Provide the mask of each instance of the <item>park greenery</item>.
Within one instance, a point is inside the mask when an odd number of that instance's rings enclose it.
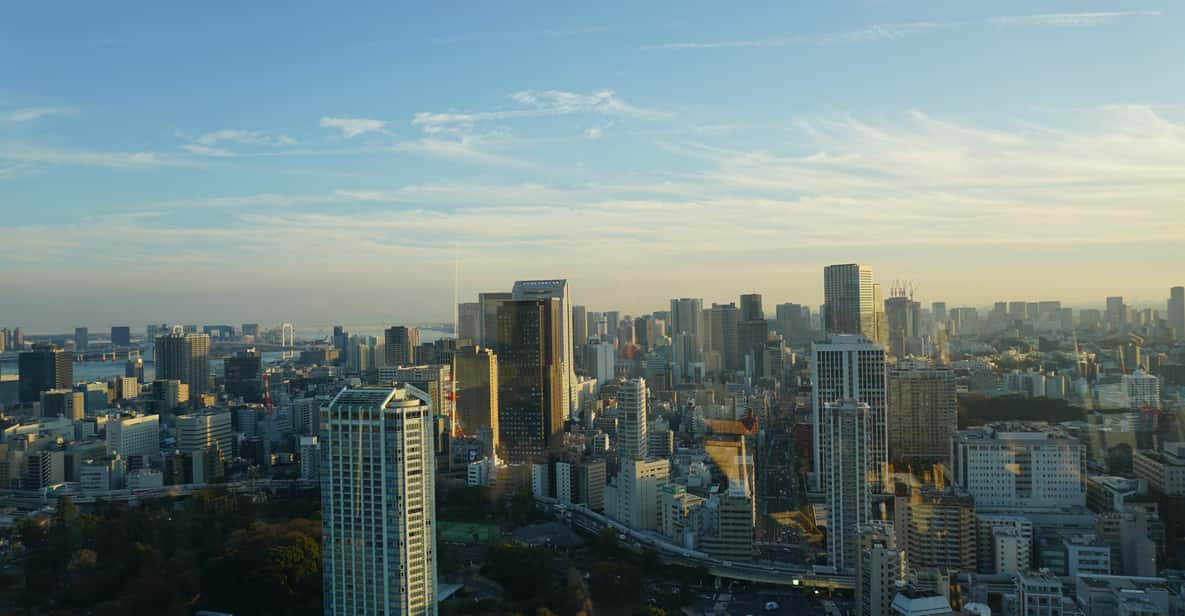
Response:
[[[202,609],[245,615],[297,615],[322,613],[320,527],[314,495],[259,503],[247,497],[208,489],[183,500],[160,499],[146,502],[137,508],[101,503],[85,514],[66,496],[59,499],[53,515],[47,519],[22,521],[15,532],[24,550],[22,605],[33,614],[134,614],[187,615]]]

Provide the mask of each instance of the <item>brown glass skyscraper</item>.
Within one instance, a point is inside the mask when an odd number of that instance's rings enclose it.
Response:
[[[562,429],[563,415],[563,389],[559,318],[560,302],[555,299],[504,301],[497,310],[498,391],[498,426],[503,459],[510,464],[526,462],[543,457],[551,437]]]
[[[69,389],[73,387],[72,358],[70,354],[53,345],[35,345],[31,351],[20,353],[18,361],[19,381],[19,398],[22,403],[30,403],[39,401],[41,392],[56,389]]]
[[[475,438],[484,427],[491,431],[493,451],[498,451],[498,399],[499,377],[498,357],[491,350],[473,346],[458,349],[453,358],[453,369],[457,384],[456,418],[462,431],[468,436]]]

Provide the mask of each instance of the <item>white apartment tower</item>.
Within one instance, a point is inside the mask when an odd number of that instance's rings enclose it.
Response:
[[[400,615],[436,615],[435,519],[432,409],[429,394],[405,384],[391,387],[343,389],[321,413],[319,444],[322,493],[324,613],[331,616],[365,614]]]
[[[647,410],[647,386],[644,378],[635,378],[624,383],[619,391],[618,398],[619,424],[617,448],[620,456],[635,459],[646,459],[648,455]]]
[[[817,479],[826,471],[821,439],[822,413],[825,404],[854,399],[869,407],[868,429],[869,450],[866,455],[871,489],[875,492],[882,491],[888,470],[888,420],[885,353],[883,347],[859,335],[831,335],[825,343],[812,344],[812,411],[814,426],[814,472]]]
[[[869,407],[866,403],[850,400],[824,404],[818,429],[823,472],[821,478],[828,511],[827,546],[830,564],[840,571],[854,571],[860,552],[860,529],[869,522],[870,508],[870,495],[868,458],[870,454],[869,428],[871,423]]]

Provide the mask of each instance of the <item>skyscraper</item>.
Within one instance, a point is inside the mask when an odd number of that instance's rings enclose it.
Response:
[[[956,377],[950,368],[932,368],[920,363],[901,362],[889,370],[887,408],[892,409],[892,420],[889,424],[889,453],[892,461],[897,462],[920,460],[935,462],[943,460],[949,456],[950,438],[957,429],[957,408]]]
[[[344,389],[336,396],[322,416],[319,436],[321,491],[322,495],[324,614],[335,616],[362,614],[436,615],[436,549],[432,410],[427,394],[413,387],[397,385],[390,388]]]
[[[1127,321],[1127,307],[1122,296],[1111,296],[1106,298],[1106,307],[1105,316],[1107,323],[1113,331],[1121,331],[1126,327]]]
[[[869,266],[855,264],[828,265],[824,270],[824,332],[831,334],[861,334],[870,340],[877,340],[876,321],[876,314],[878,310],[874,302],[873,273]]]
[[[740,321],[748,321],[765,320],[762,304],[762,295],[757,293],[743,294],[740,297]]]
[[[841,572],[854,570],[860,553],[860,530],[869,520],[870,513],[869,458],[870,449],[869,428],[869,406],[864,402],[849,399],[824,404],[817,430],[822,460],[822,484],[828,510],[827,547],[830,563]]]
[[[673,337],[675,334],[684,333],[689,334],[696,340],[697,350],[702,351],[702,341],[704,325],[703,316],[702,299],[696,298],[679,298],[670,300],[671,311],[671,326],[667,333]]]
[[[467,302],[458,304],[458,319],[456,336],[458,340],[467,340],[470,345],[480,345],[481,319],[481,304],[478,302]]]
[[[209,391],[209,359],[210,337],[206,334],[187,334],[175,332],[156,338],[154,356],[156,379],[166,380],[173,379],[187,385],[190,397],[196,397]]]
[[[110,336],[112,345],[119,347],[127,347],[131,345],[130,327],[126,326],[112,326]]]
[[[86,327],[76,327],[74,333],[75,349],[78,351],[84,351],[88,349],[89,343],[89,329]]]
[[[833,335],[824,343],[812,344],[812,410],[815,426],[821,426],[823,408],[827,404],[852,398],[869,406],[868,432],[869,452],[864,457],[868,462],[869,483],[876,492],[883,490],[888,460],[888,434],[885,354],[882,347],[856,335]],[[820,479],[827,463],[821,444],[820,430],[816,428],[814,438],[815,442],[814,471]]]
[[[905,289],[894,289],[894,296],[884,301],[884,309],[886,315],[888,350],[892,356],[899,358],[921,354],[920,336],[921,332],[921,304],[905,294]]]
[[[481,316],[479,340],[474,342],[479,346],[490,348],[498,353],[497,343],[498,321],[498,310],[501,304],[512,300],[512,294],[508,292],[487,292],[479,294],[479,304]]]
[[[262,402],[263,380],[262,360],[261,356],[255,348],[248,348],[224,359],[224,387],[228,396],[242,397],[245,402]]]
[[[727,370],[736,370],[743,367],[740,359],[738,333],[739,310],[735,304],[714,304],[708,311],[708,323],[707,327],[710,331],[712,350],[719,353],[723,367]]]
[[[575,381],[574,362],[572,309],[570,293],[567,281],[563,279],[539,280],[516,281],[512,289],[512,298],[517,301],[527,300],[554,299],[558,301],[558,337],[559,353],[561,364],[561,389],[563,396],[561,413],[564,419],[570,418],[573,406],[573,385]]]
[[[648,457],[648,439],[647,435],[648,417],[647,411],[648,406],[646,380],[636,377],[624,383],[619,391],[618,397],[619,421],[617,450],[622,457],[643,460]]]
[[[809,340],[811,335],[810,310],[808,306],[791,303],[785,303],[776,305],[776,326],[787,340],[795,344],[800,344]]]
[[[1170,289],[1170,297],[1167,303],[1167,319],[1170,327],[1173,329],[1175,338],[1179,340],[1185,339],[1185,286],[1175,286]]]
[[[500,433],[499,437],[507,463],[523,463],[533,461],[543,456],[553,435],[561,430],[564,417],[562,410],[566,392],[562,390],[562,361],[560,355],[559,302],[556,298],[503,302],[498,311],[498,333],[497,338],[499,381],[498,401],[499,405],[498,421]]]
[[[456,412],[461,431],[468,436],[475,436],[483,429],[489,429],[493,440],[491,444],[496,452],[498,443],[498,394],[499,384],[498,357],[492,350],[471,346],[459,349],[453,358],[457,392]]]
[[[19,378],[18,389],[21,403],[40,402],[40,392],[57,389],[70,389],[73,385],[73,364],[71,355],[54,345],[37,344],[31,351],[21,352],[18,357],[18,368]]]
[[[415,350],[420,344],[419,328],[403,326],[394,326],[386,329],[384,333],[385,355],[386,365],[390,367],[409,366],[415,364]]]
[[[588,342],[589,335],[588,322],[588,313],[586,307],[581,305],[572,305],[572,331],[574,351]]]

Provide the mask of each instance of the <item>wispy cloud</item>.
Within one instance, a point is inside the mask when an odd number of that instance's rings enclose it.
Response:
[[[233,129],[224,129],[199,135],[194,141],[199,144],[210,146],[223,142],[235,143],[245,145],[268,146],[287,146],[297,144],[296,140],[286,135],[272,136],[260,131],[248,131]]]
[[[1160,16],[1161,11],[1117,11],[1105,12],[1054,13],[1012,16],[1000,16],[977,20],[940,22],[920,22],[877,24],[854,30],[817,34],[800,34],[783,37],[712,41],[675,42],[641,46],[643,50],[701,50],[739,48],[755,48],[801,46],[825,46],[905,39],[940,30],[987,25],[1003,27],[1040,27],[1044,26],[1081,27],[1105,25],[1124,18]]]
[[[371,132],[385,132],[387,121],[367,118],[362,118],[343,116],[325,116],[320,119],[320,127],[339,131],[342,137],[349,139]]]
[[[405,141],[394,146],[394,150],[437,158],[451,159],[486,165],[527,168],[537,166],[495,151],[498,146],[507,144],[510,140],[510,130],[505,124],[524,119],[583,114],[610,118],[605,126],[610,126],[619,119],[630,118],[642,119],[666,117],[670,114],[628,103],[611,90],[605,89],[586,93],[558,90],[521,90],[508,95],[513,106],[503,109],[476,111],[419,112],[413,115],[411,124],[422,132],[422,139]],[[599,139],[603,134],[604,127],[594,127],[583,132],[587,139]]]
[[[45,117],[57,115],[72,115],[78,112],[73,107],[63,106],[51,106],[49,107],[36,107],[17,109],[10,112],[7,115],[8,120],[12,122],[28,122],[38,120]]]
[[[988,21],[994,25],[1010,27],[1037,26],[1061,26],[1078,27],[1104,25],[1123,18],[1161,16],[1161,11],[1118,11],[1114,12],[1098,12],[1056,13],[1016,16],[1002,16],[992,18]]]
[[[241,154],[228,148],[224,144],[231,144],[256,148],[278,148],[296,145],[298,141],[284,134],[273,135],[262,131],[251,131],[235,129],[220,129],[195,136],[182,132],[177,132],[176,136],[188,142],[179,146],[182,150],[199,156],[216,157],[231,157]]]
[[[467,112],[420,112],[413,115],[412,124],[429,134],[444,132],[455,126],[472,126],[479,123],[503,121],[525,118],[579,114],[589,114],[618,117],[659,117],[667,114],[654,110],[644,108],[625,102],[614,91],[605,89],[586,94],[560,90],[525,90],[512,93],[509,97],[516,105],[512,108],[489,111]]]
[[[223,148],[209,146],[195,143],[189,144],[181,144],[180,148],[190,153],[202,156],[217,157],[230,157],[235,155],[230,151]]]
[[[642,46],[643,50],[672,50],[775,47],[796,46],[824,46],[882,40],[898,40],[934,30],[949,27],[953,24],[926,22],[913,22],[911,23],[898,23],[876,24],[862,29],[810,35],[800,35],[772,38],[698,42],[678,42]]]
[[[132,152],[79,150],[55,148],[17,143],[0,143],[0,159],[34,164],[55,165],[68,165],[113,168],[140,168],[170,166],[184,166],[186,163],[150,151]]]

